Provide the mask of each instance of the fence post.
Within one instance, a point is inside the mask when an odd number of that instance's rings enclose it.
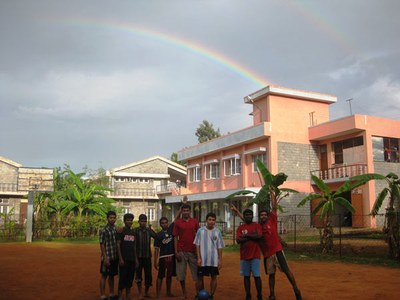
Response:
[[[297,224],[296,215],[295,213],[294,218],[294,251],[295,253],[297,249],[296,244],[296,239],[297,229],[296,222]]]
[[[341,260],[342,256],[342,250],[341,252],[342,248],[341,239],[342,238],[341,229],[342,226],[341,225],[342,217],[341,219],[341,214],[339,214],[339,256]]]

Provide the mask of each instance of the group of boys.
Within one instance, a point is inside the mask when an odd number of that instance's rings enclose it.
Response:
[[[143,213],[139,217],[139,227],[132,229],[134,216],[128,213],[124,215],[124,227],[117,230],[115,226],[116,218],[116,213],[112,211],[107,213],[107,224],[100,233],[101,262],[100,271],[100,291],[101,299],[107,299],[105,292],[107,277],[110,295],[109,299],[123,299],[123,293],[125,289],[126,299],[131,299],[131,290],[134,277],[138,288],[139,299],[143,299],[142,284],[142,273],[144,273],[144,297],[149,297],[149,289],[152,285],[151,238],[154,238],[154,267],[158,272],[156,286],[157,299],[160,295],[163,278],[166,277],[167,296],[172,298],[171,287],[172,277],[176,276],[180,284],[182,292],[182,299],[187,299],[187,294],[185,281],[186,275],[186,270],[188,266],[198,291],[204,288],[204,276],[211,276],[210,287],[210,299],[212,299],[217,286],[217,276],[222,265],[222,250],[224,243],[221,232],[215,225],[216,217],[215,213],[208,213],[206,217],[206,225],[200,228],[198,221],[191,217],[191,208],[185,196],[182,205],[174,221],[170,225],[167,217],[162,217],[159,221],[161,229],[157,234],[147,223],[147,217]],[[119,275],[118,288],[118,295],[114,295],[114,279],[115,275]]]
[[[279,268],[287,277],[292,286],[295,294],[296,300],[302,300],[301,294],[294,277],[288,266],[277,231],[277,201],[271,201],[271,212],[263,209],[259,211],[259,223],[253,222],[253,211],[249,209],[245,209],[242,214],[233,204],[231,209],[245,222],[238,227],[236,234],[237,243],[240,244],[240,273],[244,280],[244,286],[246,294],[246,300],[251,300],[251,288],[250,275],[253,275],[257,292],[257,299],[262,300],[262,288],[260,268],[261,262],[261,252],[263,253],[265,274],[269,275],[269,289],[270,291],[269,300],[275,300],[275,277],[276,269]]]

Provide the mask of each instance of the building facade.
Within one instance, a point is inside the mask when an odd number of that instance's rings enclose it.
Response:
[[[180,188],[185,186],[186,180],[186,168],[183,166],[160,156],[155,156],[143,160],[119,167],[113,169],[107,172],[110,182],[110,188],[113,190],[109,196],[116,201],[116,205],[122,209],[123,213],[134,213],[136,221],[140,214],[146,214],[149,221],[155,226],[161,216],[165,216],[171,219],[176,209],[171,205],[165,205],[165,197],[173,193],[178,194]]]
[[[187,195],[193,206],[196,218],[203,219],[208,211],[215,211],[218,221],[225,222],[228,229],[234,221],[230,211],[230,204],[225,197],[239,190],[245,189],[259,191],[261,184],[255,163],[257,159],[262,160],[273,174],[283,172],[289,176],[283,187],[295,189],[300,192],[283,199],[280,204],[285,208],[282,215],[295,214],[310,216],[312,207],[296,208],[299,201],[309,193],[317,190],[310,180],[310,174],[314,174],[326,182],[334,189],[352,176],[372,172],[386,174],[390,171],[400,174],[399,153],[400,121],[361,115],[353,115],[337,120],[329,120],[329,106],[337,101],[336,96],[273,86],[268,86],[245,97],[244,103],[251,105],[253,122],[251,126],[204,143],[188,147],[178,151],[178,159],[187,163],[187,188],[181,190],[181,195],[173,194],[166,197],[166,203],[177,203],[183,195]],[[350,226],[356,227],[373,226],[373,220],[368,215],[375,200],[376,193],[380,191],[379,182],[371,182],[345,196],[357,210],[351,218]],[[235,199],[235,204],[241,206],[248,198],[243,197]],[[311,225],[317,225],[317,219],[313,219]],[[342,208],[338,207],[339,214]]]

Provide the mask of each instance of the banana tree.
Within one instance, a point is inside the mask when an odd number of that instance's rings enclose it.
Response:
[[[318,188],[320,192],[318,193],[311,193],[300,201],[297,207],[303,206],[307,203],[319,199],[320,201],[313,210],[311,214],[315,215],[320,211],[320,219],[323,220],[323,229],[320,233],[320,242],[322,253],[333,252],[333,233],[332,217],[335,213],[335,205],[339,204],[352,213],[356,211],[349,201],[341,196],[342,193],[350,191],[357,186],[362,184],[355,184],[350,181],[347,181],[343,184],[334,192],[329,186],[316,176],[312,175],[311,178]]]
[[[279,187],[286,181],[288,176],[283,173],[279,173],[275,175],[272,174],[263,163],[259,158],[256,162],[257,168],[261,176],[260,181],[264,183],[260,190],[256,192],[249,190],[244,190],[233,193],[226,197],[226,199],[231,199],[236,196],[245,195],[255,195],[250,201],[250,203],[258,204],[259,208],[265,210],[270,211],[272,207],[276,207],[282,211],[282,207],[278,205],[280,201],[291,193],[298,193],[297,191],[292,189]]]
[[[386,180],[387,186],[378,194],[370,214],[375,217],[379,212],[385,199],[389,197],[387,204],[385,216],[385,223],[383,229],[386,235],[386,241],[389,247],[389,257],[400,259],[400,242],[399,219],[400,211],[399,207],[400,203],[400,181],[399,176],[391,172],[385,176],[377,173],[371,173],[352,177],[351,179],[361,184],[364,184],[371,180]]]

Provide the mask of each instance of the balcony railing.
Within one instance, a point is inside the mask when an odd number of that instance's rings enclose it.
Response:
[[[311,174],[316,176],[322,180],[327,181],[331,181],[329,180],[336,181],[346,180],[349,178],[353,176],[360,175],[368,173],[368,169],[366,164],[355,164],[353,165],[342,165],[333,167],[328,169],[311,171]]]
[[[160,185],[156,186],[156,192],[159,193],[169,193],[173,190],[179,189],[181,187],[185,187],[184,183],[180,183],[178,186],[178,184],[174,182],[170,182],[170,183],[162,185]]]
[[[114,190],[110,193],[111,197],[123,197],[121,196],[128,197],[156,197],[155,189],[153,188],[114,188]]]
[[[0,191],[3,192],[17,192],[18,190],[17,188],[17,184],[13,183],[0,183]]]

